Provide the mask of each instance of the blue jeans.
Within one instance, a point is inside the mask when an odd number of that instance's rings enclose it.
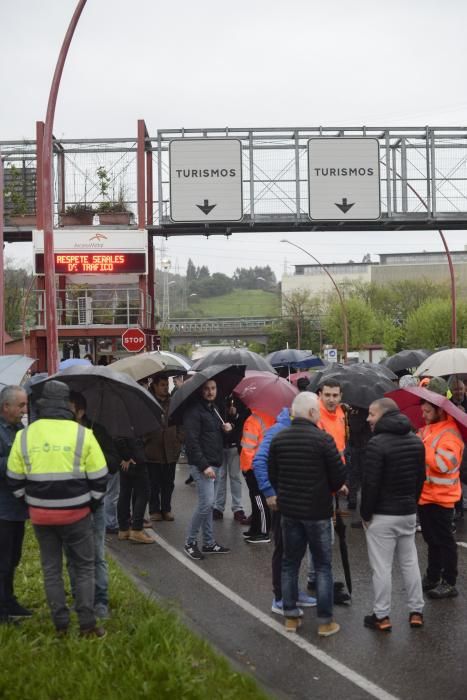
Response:
[[[298,520],[282,516],[283,553],[282,570],[282,590],[284,614],[287,617],[298,617],[299,613],[296,602],[299,598],[298,583],[299,568],[308,544],[312,555],[316,570],[317,615],[321,623],[327,623],[333,620],[333,587],[332,564],[332,524],[330,519],[322,520]]]
[[[108,606],[108,566],[105,555],[105,504],[100,504],[92,514],[93,520],[94,545],[95,553],[95,593],[94,604],[101,603]]]
[[[190,465],[190,473],[195,482],[198,492],[198,501],[197,506],[193,514],[186,540],[187,544],[192,544],[198,541],[197,539],[200,528],[202,532],[202,542],[204,546],[211,546],[216,543],[213,534],[213,512],[215,484],[215,480],[205,477],[196,466]],[[216,473],[216,480],[219,470],[219,468],[214,468]]]
[[[120,487],[119,472],[113,474],[109,474],[107,484],[106,494],[104,498],[105,518],[105,528],[118,529],[117,508]]]
[[[222,512],[225,510],[227,483],[227,475],[229,475],[230,481],[232,511],[235,512],[243,509],[241,498],[242,498],[242,483],[239,458],[237,446],[223,449],[223,462],[215,482],[215,497],[214,508]]]

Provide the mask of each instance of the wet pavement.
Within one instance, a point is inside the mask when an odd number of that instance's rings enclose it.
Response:
[[[383,700],[467,700],[467,664],[464,645],[467,641],[467,525],[459,524],[457,535],[459,545],[459,596],[455,599],[440,601],[426,600],[424,629],[412,630],[408,623],[408,611],[398,569],[394,568],[393,587],[392,634],[377,632],[363,628],[363,616],[371,613],[372,591],[363,530],[348,527],[347,532],[353,581],[353,605],[335,607],[335,619],[341,626],[340,633],[328,639],[319,638],[316,632],[317,624],[314,609],[305,610],[304,623],[297,634],[284,633],[282,618],[270,612],[272,599],[270,564],[273,545],[249,545],[242,540],[243,527],[233,520],[228,501],[223,520],[214,523],[216,540],[233,550],[228,555],[212,555],[198,564],[183,555],[184,536],[196,499],[196,489],[183,483],[189,472],[186,465],[178,465],[173,504],[175,522],[155,523],[157,543],[149,546],[118,542],[114,535],[107,538],[110,552],[147,592],[175,608],[192,629],[211,643],[242,670],[252,673],[271,696],[301,700],[338,698],[355,700],[373,697]],[[420,565],[423,573],[426,562],[426,547],[419,533],[417,539]],[[337,544],[334,553],[334,577],[343,580]],[[244,487],[244,506],[248,513],[248,493]],[[303,589],[306,585],[306,569],[302,566]]]

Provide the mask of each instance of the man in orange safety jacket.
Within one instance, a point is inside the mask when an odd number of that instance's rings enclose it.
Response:
[[[426,456],[426,477],[419,501],[419,516],[423,536],[428,546],[428,565],[426,574],[423,579],[423,587],[429,597],[435,599],[451,598],[459,595],[456,587],[457,571],[457,547],[452,528],[452,523],[454,506],[461,496],[460,469],[464,447],[463,441],[454,419],[439,407],[424,401],[421,406],[423,418],[426,424],[418,433],[424,444]]]
[[[330,378],[324,381],[318,391],[320,402],[320,419],[318,426],[333,437],[342,460],[345,464],[345,451],[348,435],[348,427],[347,418],[344,409],[341,404],[342,398],[342,392],[341,387],[338,381]]]
[[[275,422],[275,418],[261,411],[253,409],[251,414],[244,423],[241,442],[240,465],[248,487],[252,509],[251,524],[249,530],[244,533],[245,541],[252,544],[270,543],[270,512],[265,498],[259,489],[253,469],[253,459],[263,439],[265,433]]]

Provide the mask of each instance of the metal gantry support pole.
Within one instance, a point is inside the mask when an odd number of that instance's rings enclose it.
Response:
[[[54,374],[58,368],[58,349],[57,310],[55,290],[55,269],[53,231],[53,198],[52,147],[54,115],[60,82],[65,62],[71,41],[78,22],[87,0],[79,0],[65,36],[56,65],[48,100],[44,132],[43,155],[43,166],[41,176],[43,211],[44,239],[44,261],[45,283],[46,314],[47,354],[47,370],[49,374]]]
[[[5,308],[4,285],[4,173],[3,158],[0,149],[0,355],[5,355],[5,321],[4,314]]]

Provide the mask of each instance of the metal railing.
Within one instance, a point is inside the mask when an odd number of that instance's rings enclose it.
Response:
[[[57,305],[57,324],[62,327],[117,326],[130,327],[138,324],[144,327],[151,327],[151,299],[138,288],[132,287],[98,287],[94,288],[75,286],[62,290],[58,289],[56,293]],[[35,290],[36,297],[36,327],[45,328],[45,290]]]

